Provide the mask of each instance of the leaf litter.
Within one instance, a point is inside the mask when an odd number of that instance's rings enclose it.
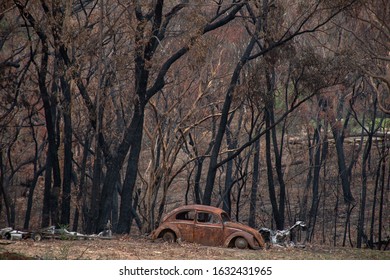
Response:
[[[314,245],[308,244],[305,248],[283,247],[278,247],[274,246],[264,250],[243,250],[231,248],[213,247],[209,247],[197,244],[184,242],[176,243],[168,243],[158,240],[153,242],[149,238],[126,235],[116,236],[110,240],[65,240],[51,239],[38,242],[29,239],[16,241],[0,240],[0,259],[28,259],[53,260],[133,260],[173,260],[177,259],[194,260],[202,259],[203,260],[247,260],[265,259],[270,260],[326,260],[337,259],[341,260],[366,259],[390,260],[390,251],[382,251],[366,249],[359,249],[347,247],[337,247],[321,245]]]

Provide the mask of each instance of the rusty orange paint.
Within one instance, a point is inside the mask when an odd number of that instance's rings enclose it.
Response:
[[[161,225],[155,230],[151,234],[152,239],[162,238],[170,243],[178,240],[197,243],[209,246],[218,246],[244,248],[258,249],[265,248],[265,243],[260,233],[256,230],[243,224],[231,221],[227,213],[221,209],[215,207],[195,204],[178,207],[166,215],[162,221]]]

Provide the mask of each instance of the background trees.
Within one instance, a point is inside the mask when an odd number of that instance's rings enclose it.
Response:
[[[308,240],[337,244],[361,245],[383,239],[389,232],[389,192],[387,155],[388,37],[386,1],[283,1],[104,1],[106,0],[42,1],[5,1],[0,17],[1,153],[0,199],[1,223],[15,226],[34,227],[52,224],[65,225],[88,232],[101,231],[109,219],[118,234],[133,231],[149,232],[157,226],[165,212],[183,203],[202,203],[223,207],[236,219],[256,227],[267,226],[282,228],[301,218],[309,224]]]

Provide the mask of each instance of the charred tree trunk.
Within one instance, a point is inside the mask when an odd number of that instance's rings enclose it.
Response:
[[[5,179],[4,172],[5,170],[3,160],[3,151],[4,150],[0,149],[0,196],[4,201],[5,212],[6,212],[7,225],[11,227],[14,227],[12,215],[12,204],[11,199],[5,188]]]
[[[87,133],[85,141],[83,144],[84,149],[83,150],[83,156],[81,161],[80,172],[80,178],[78,184],[77,199],[77,203],[76,208],[74,214],[72,230],[77,232],[80,220],[80,214],[82,218],[82,228],[85,233],[87,229],[87,216],[86,193],[86,176],[87,162],[89,154],[90,144],[90,138],[89,133]]]
[[[36,167],[34,167],[34,177],[32,181],[30,182],[28,187],[29,189],[27,204],[24,223],[23,229],[28,229],[30,224],[31,213],[33,204],[33,200],[35,188],[39,178],[41,175],[45,170],[45,168],[41,168],[40,170],[36,170]]]
[[[363,153],[362,168],[362,182],[361,193],[359,213],[357,239],[357,248],[361,248],[363,239],[363,236],[366,236],[365,229],[365,220],[367,189],[367,182],[368,178],[367,171],[368,160],[371,152],[372,143],[372,139],[375,132],[376,107],[377,107],[375,103],[375,108],[373,113],[372,124],[366,140],[365,148]],[[364,130],[361,131],[364,133]],[[364,126],[364,120],[363,123]]]
[[[189,133],[189,142],[192,147],[193,145],[193,150],[195,155],[197,159],[195,161],[195,167],[194,188],[194,201],[197,205],[202,203],[201,178],[202,179],[203,166],[204,160],[207,158],[204,156],[200,156],[197,148],[192,137],[191,133]],[[205,154],[209,154],[213,146],[213,143],[211,142],[208,147],[207,152],[206,150]],[[216,134],[215,133],[215,123],[213,120],[212,127],[212,135]],[[214,108],[212,108],[213,114],[214,112]]]
[[[23,229],[28,229],[29,227],[30,220],[33,203],[33,200],[35,188],[39,178],[45,170],[45,167],[41,167],[38,171],[39,159],[40,155],[45,146],[45,142],[43,143],[41,147],[39,147],[37,136],[35,130],[32,119],[31,115],[30,117],[30,122],[31,132],[34,144],[34,149],[35,153],[33,162],[34,168],[33,167],[34,173],[33,178],[28,184],[29,191],[28,192],[28,196],[25,216],[24,225]]]
[[[58,135],[57,122],[58,124],[57,115],[57,102],[55,98],[48,93],[46,82],[46,77],[48,69],[48,60],[49,54],[48,43],[45,36],[41,34],[42,48],[43,56],[42,54],[41,65],[38,74],[38,83],[44,107],[46,126],[48,137],[48,144],[46,164],[44,198],[44,202],[42,212],[42,227],[46,227],[51,224],[58,225],[59,221],[59,213],[58,204],[59,192],[61,184],[60,169],[58,158]]]
[[[265,73],[267,84],[267,100],[265,103],[266,134],[266,146],[267,170],[269,186],[269,193],[273,212],[273,216],[277,229],[282,230],[284,229],[285,217],[286,191],[282,164],[283,134],[285,129],[283,124],[280,148],[279,147],[275,122],[275,111],[274,113],[275,99],[274,95],[275,87],[275,73],[273,68],[269,69],[266,69]],[[279,186],[279,202],[277,201],[275,185],[273,177],[274,171],[276,172]],[[273,169],[272,154],[272,150],[273,152],[275,164],[275,169]]]
[[[129,233],[132,219],[133,197],[136,182],[138,167],[138,163],[141,150],[142,137],[143,133],[144,113],[144,106],[142,105],[136,112],[137,116],[133,116],[134,121],[133,128],[133,140],[131,149],[127,165],[126,177],[124,182],[121,196],[120,213],[117,231],[119,233]]]
[[[248,223],[249,226],[255,228],[256,226],[256,213],[257,209],[256,205],[257,199],[257,195],[259,183],[260,171],[260,139],[259,139],[255,142],[254,146],[253,163],[253,167],[252,182],[250,198],[250,205]]]
[[[226,165],[225,180],[225,184],[224,189],[221,195],[222,197],[222,203],[223,201],[222,209],[227,212],[230,217],[231,213],[231,193],[233,186],[233,161],[229,161]]]
[[[238,80],[240,70],[242,66],[236,67],[235,76],[227,93],[225,99],[221,117],[217,133],[212,151],[210,158],[210,161],[207,175],[206,184],[202,201],[203,205],[211,205],[212,197],[214,186],[217,170],[217,166],[220,148],[221,148],[222,142],[225,132],[231,104],[233,99],[233,94],[234,88]]]
[[[320,132],[321,126],[317,124],[317,128],[315,129],[314,138],[313,144],[315,148],[314,164],[313,173],[314,173],[312,187],[312,202],[310,210],[309,223],[309,231],[308,238],[312,239],[314,234],[314,230],[317,218],[317,213],[319,205],[319,178],[321,166],[321,155]]]
[[[45,30],[38,24],[33,16],[25,10],[25,7],[19,2],[15,2],[15,4],[24,18],[32,25],[42,44],[42,53],[39,67],[37,64],[38,80],[38,85],[41,97],[43,102],[45,115],[45,122],[48,135],[48,145],[46,162],[44,195],[42,211],[42,219],[41,224],[43,228],[51,224],[57,225],[59,221],[58,196],[61,185],[60,168],[58,158],[58,129],[55,127],[58,125],[58,121],[56,113],[57,107],[57,102],[56,98],[49,94],[47,87],[48,61],[49,59],[49,40]],[[42,2],[45,12],[48,12],[46,3]],[[56,76],[56,68],[54,68],[53,75]],[[53,88],[56,83],[52,83]],[[56,67],[56,62],[54,64]]]
[[[206,184],[202,203],[206,205],[210,205],[212,197],[214,185],[215,180],[218,166],[218,159],[220,150],[228,121],[229,113],[233,98],[236,86],[238,84],[241,71],[245,64],[249,61],[250,55],[255,45],[257,37],[253,36],[240,60],[236,66],[230,82],[230,84],[226,94],[221,114],[220,121],[217,131],[217,134],[214,141],[214,145],[211,153],[209,167],[207,175]]]
[[[101,149],[98,146],[95,150],[95,155],[93,169],[92,185],[90,206],[88,213],[87,226],[86,224],[87,233],[94,233],[97,226],[97,221],[99,213],[99,205],[103,172],[102,168],[103,158]]]
[[[302,197],[300,204],[299,219],[303,221],[307,221],[308,201],[309,191],[310,187],[312,184],[313,177],[314,161],[314,152],[315,148],[314,143],[314,136],[312,141],[310,134],[307,131],[307,136],[309,164],[307,177]],[[306,235],[307,237],[310,235]]]
[[[344,202],[350,204],[354,202],[354,199],[351,192],[350,179],[351,171],[354,164],[355,159],[353,158],[349,166],[347,166],[344,148],[344,138],[345,136],[344,131],[347,126],[348,122],[350,118],[350,114],[349,112],[345,118],[344,126],[341,124],[342,114],[344,110],[345,97],[341,94],[338,101],[337,112],[337,117],[331,120],[331,124],[333,136],[335,141],[335,145],[337,153],[337,158],[339,174],[341,180]]]
[[[231,197],[232,189],[234,184],[233,171],[233,161],[229,161],[226,165],[225,180],[225,184],[224,189],[222,195],[223,206],[222,209],[227,212],[230,217],[231,213]],[[230,151],[234,150],[237,146],[237,142],[229,128],[230,124],[233,119],[234,114],[232,114],[229,121],[228,122],[228,127],[226,133],[226,139],[228,150]],[[232,152],[228,152],[228,157],[231,156]]]
[[[373,244],[372,244],[374,236],[375,219],[377,202],[378,191],[381,174],[382,167],[384,163],[386,155],[381,154],[383,155],[382,156],[380,160],[376,169],[375,182],[374,192],[373,197],[373,201],[371,219],[370,228],[370,232],[367,240],[368,244],[371,249],[373,248]]]
[[[338,224],[339,206],[339,195],[337,191],[336,192],[336,201],[335,205],[334,210],[333,230],[333,245],[336,246],[337,244],[337,230]]]
[[[346,207],[347,207],[346,212],[346,218],[344,226],[343,245],[341,246],[345,247],[346,245],[347,237],[349,241],[351,247],[353,247],[353,245],[351,237],[351,230],[350,232],[351,226],[351,218],[353,210],[354,209],[356,205],[347,204]]]
[[[326,118],[324,121],[324,129],[321,123],[320,114],[318,114],[316,119],[316,123],[317,122],[313,137],[313,141],[311,145],[311,154],[314,150],[314,160],[311,160],[311,169],[313,173],[312,182],[312,201],[310,210],[309,214],[308,231],[307,237],[310,241],[314,236],[314,231],[317,219],[318,212],[320,199],[320,174],[323,164],[326,160],[328,152],[328,141],[327,137],[328,125],[328,121]],[[321,139],[321,131],[324,131],[324,135]],[[320,110],[324,110],[323,109],[320,105]],[[323,199],[325,204],[325,196]],[[325,175],[325,168],[324,173]]]
[[[194,192],[195,202],[196,204],[200,204],[202,203],[201,198],[201,192],[200,183],[202,175],[203,163],[205,158],[204,157],[200,157],[197,161],[196,159],[196,169],[194,181]]]
[[[110,223],[111,224],[111,228],[113,232],[117,232],[118,225],[119,211],[119,195],[121,187],[121,179],[119,178],[120,179],[116,182],[112,196],[112,203],[113,203],[112,207]],[[107,227],[106,225],[106,227],[105,230]]]
[[[277,229],[282,229],[283,225],[282,220],[280,216],[278,204],[276,194],[274,178],[273,166],[272,162],[271,131],[270,126],[271,128],[271,121],[269,109],[269,105],[265,109],[265,126],[266,124],[265,131],[266,129],[265,136],[266,143],[265,152],[266,156],[267,176],[269,195],[270,200],[272,207],[273,220],[275,221]]]
[[[1,146],[0,149],[0,215],[2,214],[3,206],[4,193],[3,189],[4,183],[4,174],[3,157],[3,150]]]
[[[390,180],[390,172],[388,175],[387,179],[387,183],[385,182],[386,180],[386,155],[382,163],[382,171],[381,182],[380,191],[379,210],[379,215],[378,220],[379,218],[378,227],[378,241],[382,241],[382,237],[383,219],[383,210],[386,202],[388,203],[389,201],[385,199],[385,187],[387,184],[387,190],[389,190]],[[381,244],[379,248],[380,250],[381,246]]]
[[[115,191],[116,185],[120,177],[120,171],[123,162],[120,161],[121,158],[116,158],[106,164],[107,170],[105,177],[103,181],[103,185],[99,202],[97,221],[96,225],[95,232],[100,232],[104,230],[108,221],[112,221],[111,213],[113,208],[113,192]]]
[[[61,225],[69,225],[70,223],[71,194],[72,172],[72,158],[73,160],[72,151],[73,150],[72,143],[72,126],[71,115],[72,111],[71,109],[72,105],[70,87],[68,81],[65,80],[65,77],[61,77],[61,86],[64,99],[62,106],[63,110],[64,132],[64,150],[63,173],[62,198],[61,213]]]
[[[272,125],[274,124],[274,112],[273,108],[272,108],[270,116],[271,116],[272,129],[271,130],[274,154],[275,156],[275,167],[277,175],[279,187],[279,207],[278,211],[279,221],[277,222],[278,228],[280,230],[284,229],[285,219],[286,194],[286,186],[284,180],[284,176],[282,164],[282,144],[280,151],[278,148],[276,126]],[[282,138],[283,140],[283,135]]]
[[[161,45],[161,41],[165,38],[166,27],[173,16],[184,7],[179,5],[172,10],[169,17],[164,17],[163,10],[165,1],[159,0],[154,3],[153,10],[147,13],[143,13],[140,3],[137,3],[135,9],[135,15],[137,22],[135,38],[134,64],[135,68],[135,93],[137,97],[135,101],[133,117],[129,127],[124,133],[124,139],[116,152],[116,156],[113,161],[109,164],[105,183],[103,186],[99,216],[98,228],[100,228],[107,222],[108,212],[111,208],[111,203],[107,200],[108,196],[111,191],[109,184],[118,178],[118,170],[122,168],[124,158],[130,149],[130,156],[134,161],[130,164],[132,169],[129,174],[129,180],[127,185],[123,187],[122,193],[121,208],[118,229],[121,231],[128,231],[130,227],[128,218],[129,210],[133,209],[131,205],[131,199],[137,172],[142,136],[144,116],[144,110],[148,100],[158,93],[165,85],[165,77],[172,65],[187,53],[192,45],[196,43],[196,37],[216,29],[226,24],[235,18],[235,14],[240,10],[243,4],[232,5],[231,12],[226,15],[223,13],[214,18],[216,22],[207,23],[200,34],[191,39],[191,43],[182,47],[166,60],[162,65],[156,76],[154,82],[150,82],[150,66],[156,50]],[[151,27],[151,34],[148,28]],[[147,26],[148,22],[152,26]]]
[[[351,192],[350,185],[350,173],[348,168],[347,168],[344,150],[343,143],[343,137],[336,132],[334,134],[335,139],[335,143],[337,154],[338,166],[339,170],[339,174],[341,181],[342,188],[344,200],[344,202],[349,204],[350,203],[354,202],[354,199]]]

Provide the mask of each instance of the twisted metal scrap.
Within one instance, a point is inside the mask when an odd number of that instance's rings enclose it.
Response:
[[[294,242],[290,241],[290,236],[293,229],[298,228],[299,228],[304,231],[306,230],[306,224],[302,221],[297,221],[294,225],[287,229],[281,230],[274,230],[267,228],[263,227],[259,229],[260,234],[262,235],[266,242],[268,242],[275,245],[286,247],[293,247],[297,245]]]

